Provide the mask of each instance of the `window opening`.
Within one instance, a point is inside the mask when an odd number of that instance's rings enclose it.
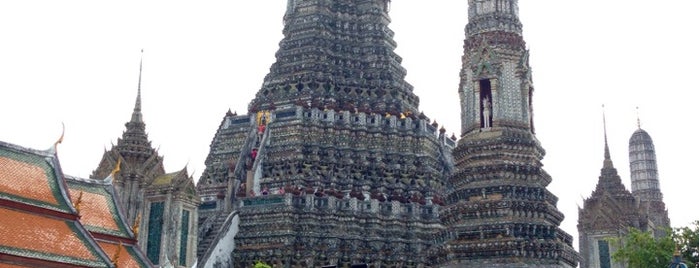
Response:
[[[600,268],[611,268],[611,265],[609,247],[608,241],[604,240],[599,240],[598,242],[599,252],[599,256]]]
[[[147,250],[147,256],[153,264],[159,264],[160,247],[161,243],[161,237],[163,222],[164,202],[153,202],[150,206],[149,218],[148,223],[148,236],[146,252]]]
[[[492,127],[492,94],[491,81],[488,79],[482,79],[479,81],[480,87],[480,92],[479,96],[480,100],[480,128],[488,128]]]
[[[181,225],[180,243],[179,262],[180,265],[186,266],[187,248],[189,225],[189,220],[190,212],[187,210],[182,210]]]

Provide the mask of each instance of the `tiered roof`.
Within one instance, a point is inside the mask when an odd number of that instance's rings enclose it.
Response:
[[[163,163],[163,157],[158,155],[157,149],[153,148],[148,138],[142,113],[141,88],[142,60],[141,60],[139,73],[139,77],[136,101],[130,120],[125,125],[126,129],[118,140],[116,145],[109,151],[104,153],[103,157],[98,167],[91,176],[92,179],[102,179],[107,177],[116,163],[123,160],[122,173],[126,174],[130,177],[136,178],[140,182],[145,185],[149,185],[152,179],[165,173]],[[132,215],[126,215],[131,220],[133,220]]]
[[[610,154],[605,132],[604,161],[596,188],[593,192],[590,197],[584,200],[584,208],[579,211],[579,231],[586,232],[616,231],[627,227],[641,227],[640,217],[633,194],[628,191],[621,181],[621,179],[613,165]]]
[[[188,195],[194,198],[196,200],[199,198],[195,198],[197,196],[196,189],[191,176],[187,172],[186,168],[181,169],[181,170],[161,175],[155,178],[152,183],[151,188],[155,189],[165,187],[171,187],[175,189],[182,189]]]
[[[70,201],[69,195],[57,157],[52,150],[44,151],[33,150],[6,143],[0,141],[0,216],[0,252],[0,264],[40,267],[114,267],[109,258],[79,220],[79,216]]]
[[[558,197],[546,188],[553,180],[543,167],[542,161],[545,153],[535,134],[533,116],[534,90],[529,63],[529,56],[522,33],[522,25],[519,19],[518,0],[468,0],[468,23],[465,29],[464,51],[460,76],[459,94],[461,105],[462,136],[453,152],[456,172],[446,182],[447,193],[446,206],[439,214],[446,228],[443,247],[435,251],[435,261],[441,267],[576,267],[579,257],[572,245],[573,237],[559,227],[565,216],[557,207]]]
[[[206,205],[200,211],[199,232],[205,235],[199,249],[200,258],[217,235],[226,217],[217,213],[228,213],[233,193],[246,197],[238,210],[240,219],[234,255],[227,251],[221,255],[234,256],[235,267],[263,259],[279,266],[286,258],[303,267],[360,263],[370,259],[378,266],[401,259],[418,266],[428,263],[424,253],[434,240],[434,235],[441,227],[437,213],[444,175],[451,171],[451,147],[454,141],[445,137],[418,108],[419,99],[405,80],[406,71],[401,65],[402,60],[395,52],[396,44],[390,27],[388,0],[310,0],[306,1],[290,1],[284,19],[284,37],[276,54],[276,59],[249,109],[250,114],[238,116],[228,112],[216,134],[198,187]],[[413,226],[408,229],[397,226]]]
[[[141,91],[139,86],[135,107],[132,113],[131,120],[125,123],[126,129],[111,150],[104,153],[103,157],[98,167],[91,176],[91,179],[102,179],[107,177],[116,163],[122,159],[122,173],[126,174],[137,173],[136,171],[141,171],[136,177],[146,185],[150,184],[152,179],[165,173],[163,163],[163,157],[159,155],[156,149],[152,147],[151,143],[148,139],[141,111]]]
[[[98,225],[102,223],[109,223],[108,228],[91,230],[103,235],[107,235],[111,242],[123,242],[124,235],[133,239],[133,234],[128,235],[128,226],[142,223],[145,227],[149,225],[148,218],[141,219],[147,208],[148,203],[154,196],[172,193],[175,199],[182,197],[191,202],[190,206],[195,206],[199,199],[194,186],[193,180],[187,173],[186,168],[173,173],[166,173],[163,164],[163,158],[152,145],[148,138],[142,113],[141,86],[141,75],[139,75],[138,89],[134,108],[129,121],[125,123],[126,128],[122,135],[109,151],[105,151],[99,165],[93,172],[88,180],[92,187],[100,186],[101,181],[114,185],[115,189],[108,189],[109,195],[105,196],[111,202],[118,202],[115,204],[101,205],[95,213],[109,214],[108,210],[112,209],[117,206],[121,207],[125,223],[116,222],[96,222]],[[179,233],[179,227],[170,226],[161,237],[154,237],[144,234],[140,235],[142,245],[152,244],[151,240],[157,244],[164,238],[175,241],[175,237],[169,232]],[[173,256],[175,248],[170,246],[168,253],[161,253],[161,255]],[[104,189],[91,193],[99,195],[105,195]],[[165,208],[172,212],[178,204]],[[113,170],[118,165],[120,172],[114,175]],[[96,217],[96,221],[103,221],[104,217]],[[154,263],[157,256],[149,256]],[[115,240],[115,235],[123,235]],[[92,226],[97,229],[104,226]],[[163,240],[163,244],[170,243]],[[99,202],[105,202],[101,198]],[[115,195],[114,191],[120,193]],[[133,256],[139,258],[143,256]]]
[[[78,206],[82,222],[96,240],[100,246],[115,263],[120,267],[150,267],[152,266],[143,253],[136,244],[135,230],[132,230],[132,226],[128,226],[118,204],[116,193],[112,184],[101,180],[94,180],[72,177],[68,177],[68,186],[70,190],[72,202]]]
[[[82,179],[63,175],[54,150],[40,151],[0,142],[0,216],[0,267],[153,267],[137,246],[134,233],[126,223],[118,205],[115,191],[110,179],[102,180]]]
[[[402,58],[395,53],[396,43],[393,39],[394,32],[389,29],[388,1],[371,1],[337,0],[335,1],[290,1],[284,20],[284,37],[276,54],[277,60],[271,67],[270,71],[250,107],[252,111],[275,109],[275,105],[302,103],[313,106],[335,109],[367,111],[382,114],[386,112],[395,113],[410,111],[417,114],[419,99],[413,92],[412,86],[405,81],[406,70],[401,66]]]

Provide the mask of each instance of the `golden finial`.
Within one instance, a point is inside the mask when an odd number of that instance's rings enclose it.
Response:
[[[77,199],[73,204],[75,208],[78,215],[80,215],[80,208],[82,201],[83,193],[84,192],[80,191]]]
[[[141,214],[139,213],[136,218],[134,223],[132,227],[132,232],[133,232],[135,237],[138,237],[139,228],[141,216]]]
[[[120,256],[121,251],[123,247],[123,245],[121,241],[119,243],[119,247],[117,249],[116,253],[114,255],[112,262],[113,263],[115,268],[117,268],[119,267],[118,262],[118,260]]]
[[[114,178],[119,171],[120,173],[121,157],[118,157],[117,163],[116,164],[114,168],[111,172],[111,176]]]

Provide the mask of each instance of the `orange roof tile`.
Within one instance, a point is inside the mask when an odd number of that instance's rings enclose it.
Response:
[[[90,232],[133,239],[134,236],[130,228],[124,219],[117,200],[113,185],[101,181],[70,176],[65,175],[71,201],[74,205],[82,192],[82,196],[79,207],[81,216],[80,221]]]
[[[0,192],[19,197],[41,201],[58,207],[59,203],[54,195],[50,182],[46,174],[46,170],[38,165],[0,156]]]
[[[82,192],[81,202],[79,206],[81,215],[80,222],[88,229],[92,231],[92,227],[102,228],[118,232],[121,232],[110,207],[110,202],[107,196],[91,192],[83,191],[78,189],[70,188],[70,196],[72,204],[76,204],[77,200]]]
[[[0,252],[21,256],[64,262],[83,264],[98,264],[102,261],[95,250],[89,244],[90,237],[80,234],[76,222],[33,214],[0,207]]]
[[[120,245],[116,243],[110,242],[98,241],[98,245],[102,248],[113,262],[118,250],[119,254],[117,261],[117,267],[122,268],[148,267],[141,258],[138,257],[134,251],[133,246],[129,245],[122,245],[121,244],[122,248],[120,252],[119,249]]]

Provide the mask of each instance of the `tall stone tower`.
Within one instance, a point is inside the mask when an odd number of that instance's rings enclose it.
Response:
[[[616,249],[611,241],[621,238],[631,227],[644,230],[647,226],[647,222],[640,211],[635,198],[622,183],[621,179],[613,165],[610,154],[605,131],[604,161],[596,187],[589,198],[585,199],[583,207],[579,209],[578,226],[580,252],[582,256],[580,268],[620,268],[625,267],[623,263],[613,262],[612,256]]]
[[[448,179],[447,207],[439,214],[448,230],[444,247],[436,256],[442,267],[576,267],[579,258],[572,246],[573,237],[558,227],[565,216],[556,207],[558,198],[546,189],[552,178],[543,170],[541,160],[545,153],[534,133],[532,106],[533,88],[527,50],[522,35],[522,25],[518,19],[518,0],[469,0],[469,21],[466,27],[466,35],[459,93],[461,101],[462,135],[454,152],[456,173]]]
[[[200,208],[200,262],[245,267],[263,259],[277,267],[313,267],[330,266],[347,267],[356,263],[374,266],[422,267],[430,265],[426,252],[434,243],[434,238],[443,228],[438,215],[438,207],[443,201],[442,190],[445,176],[452,170],[451,151],[456,141],[445,136],[442,130],[418,109],[419,100],[405,79],[406,71],[401,65],[402,59],[395,52],[394,33],[388,28],[390,0],[289,0],[284,20],[284,37],[276,54],[277,59],[249,107],[247,115],[226,114],[211,144],[211,150],[198,186],[204,202]],[[229,245],[231,236],[235,236],[234,249]]]
[[[163,164],[163,159],[148,139],[141,111],[141,75],[139,75],[138,93],[130,121],[125,124],[126,128],[121,137],[109,151],[105,151],[99,164],[90,177],[97,180],[105,179],[116,168],[120,170],[111,182],[115,187],[119,201],[129,225],[139,228],[138,239],[139,245],[153,264],[174,267],[189,267],[197,261],[193,250],[197,247],[197,225],[199,197],[192,178],[185,169],[166,174]]]
[[[655,150],[653,142],[649,134],[641,128],[639,119],[638,128],[632,135],[629,141],[629,153],[631,185],[632,192],[639,203],[640,208],[648,218],[650,222],[649,228],[655,231],[656,235],[661,235],[665,233],[665,228],[670,228],[670,222],[661,191],[658,178],[658,171]]]
[[[90,177],[94,179],[106,178],[118,164],[120,169],[117,180],[113,182],[118,192],[120,205],[125,213],[126,219],[129,224],[133,225],[143,210],[143,204],[145,189],[155,177],[165,173],[163,163],[163,159],[152,146],[147,134],[145,124],[141,110],[141,78],[139,73],[139,82],[135,105],[130,120],[125,124],[126,130],[109,151],[106,150],[98,167]]]

